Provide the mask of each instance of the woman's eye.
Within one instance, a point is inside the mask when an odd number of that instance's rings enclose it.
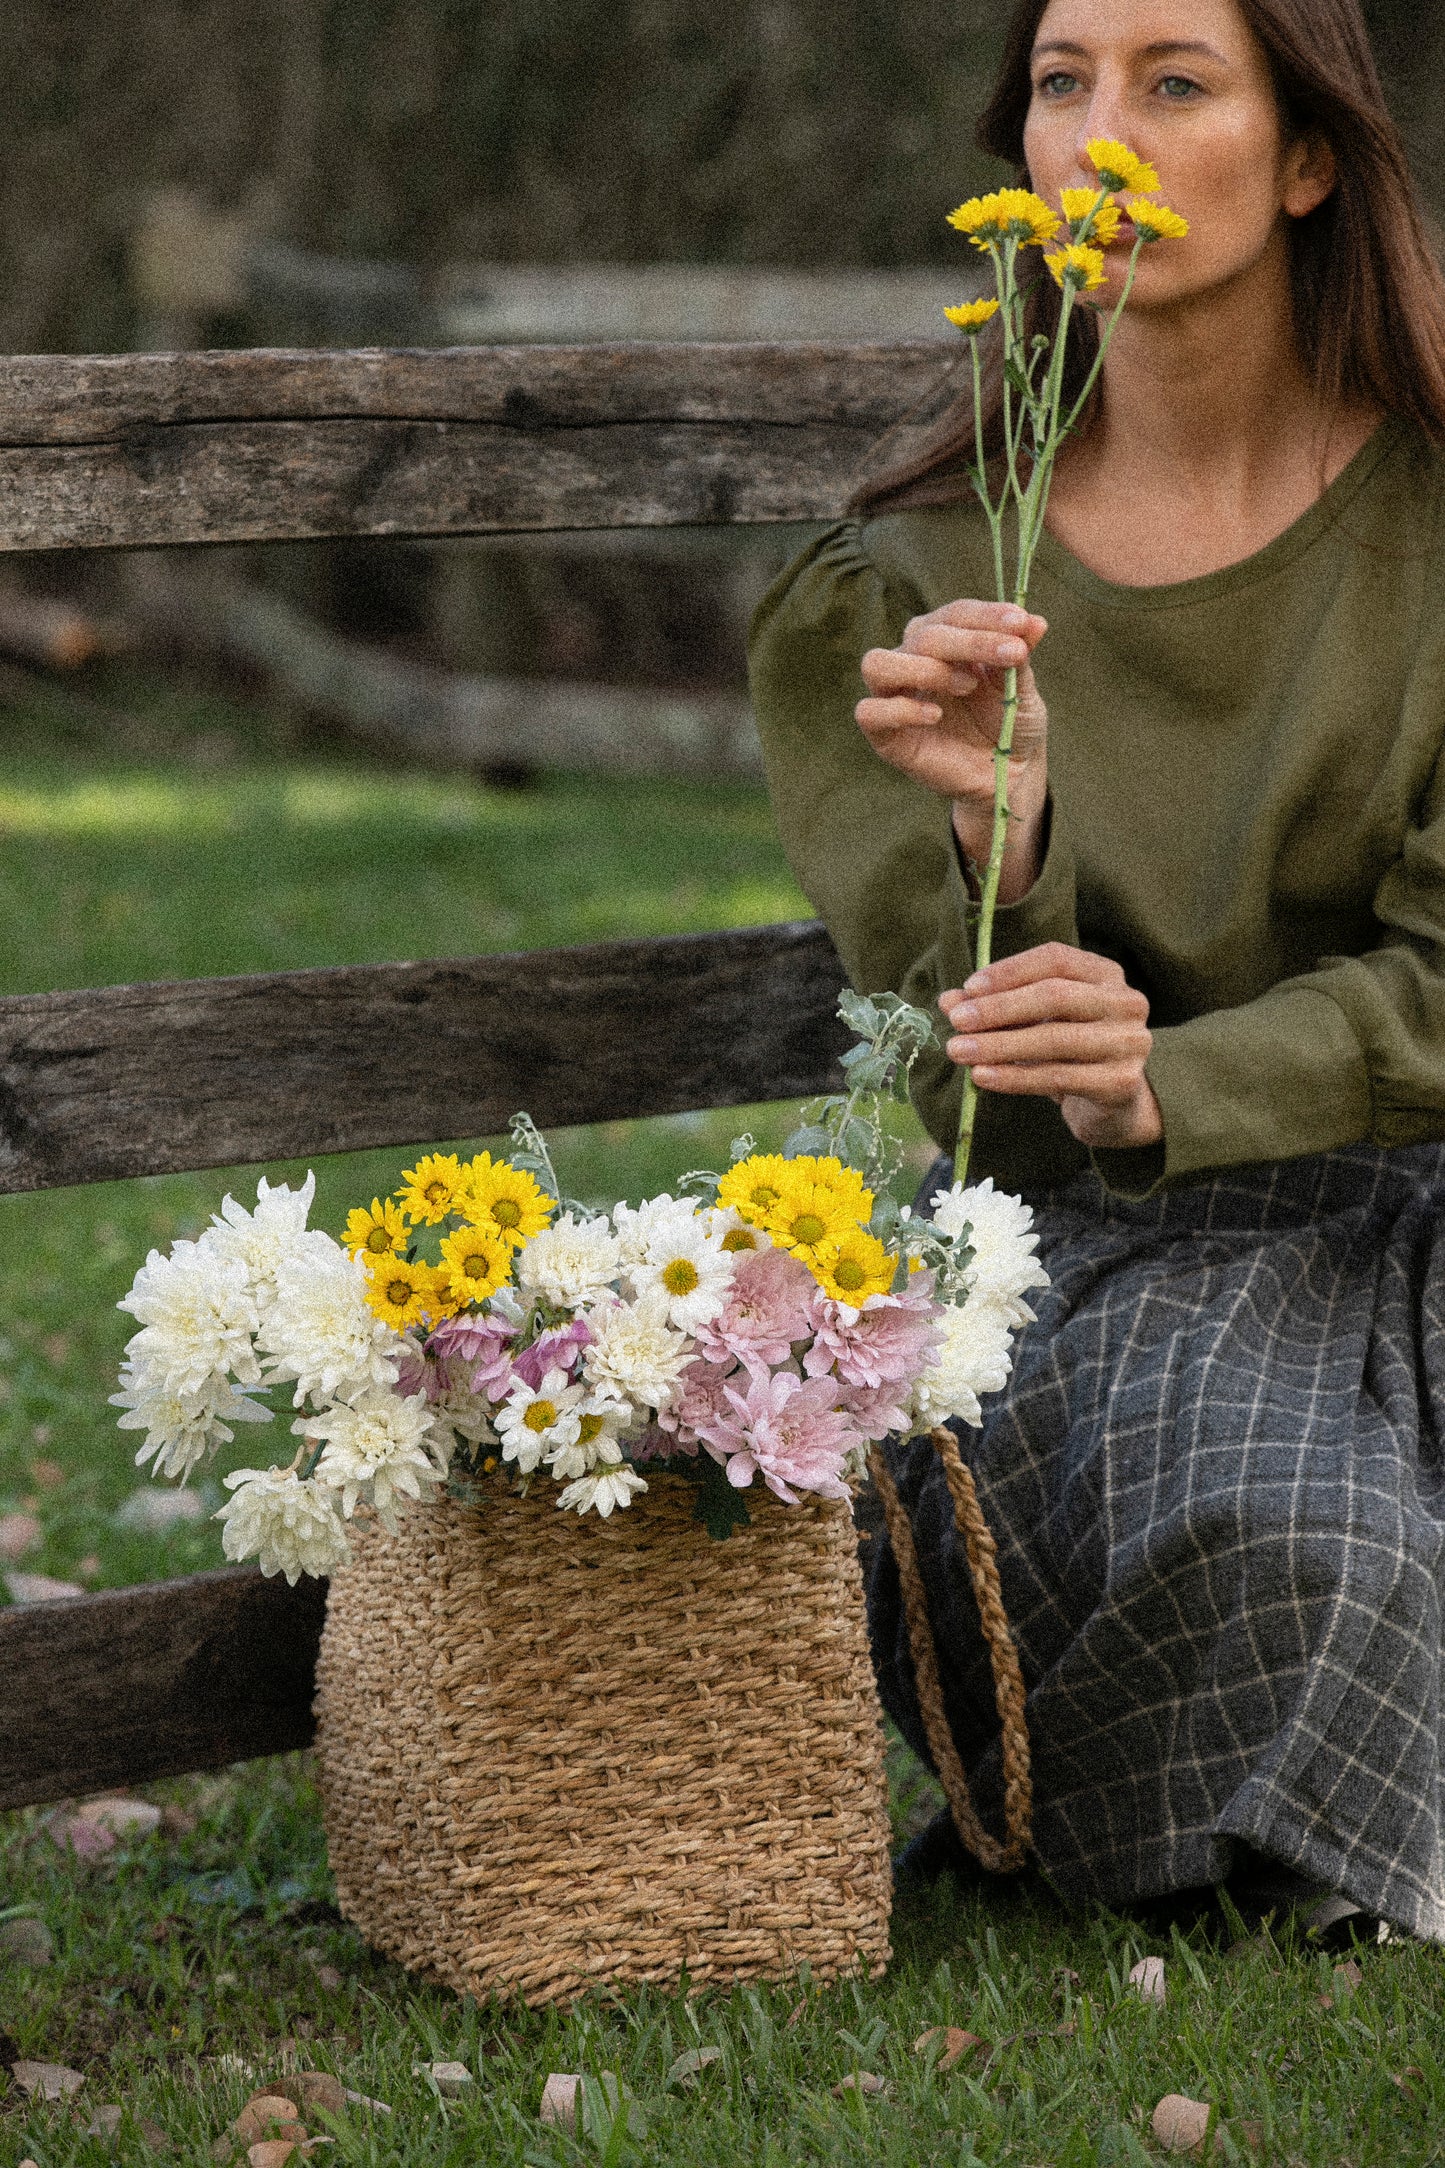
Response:
[[[1174,100],[1188,99],[1198,92],[1200,86],[1191,79],[1177,75],[1170,75],[1161,80],[1159,88],[1165,97]]]
[[[1065,71],[1052,71],[1039,79],[1037,89],[1039,94],[1046,97],[1064,97],[1070,95],[1079,87],[1078,78]]]

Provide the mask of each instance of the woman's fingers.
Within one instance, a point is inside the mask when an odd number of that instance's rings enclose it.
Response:
[[[910,653],[899,650],[870,650],[863,659],[861,673],[871,696],[886,698],[909,692],[932,695],[936,698],[964,696],[977,688],[978,676],[945,660],[923,653]]]
[[[1087,1023],[1122,1017],[1145,1021],[1149,1012],[1146,997],[1124,984],[1121,975],[1118,983],[1058,976],[1039,979],[1018,987],[970,996],[961,990],[944,995],[940,1002],[954,1030],[963,1033],[996,1032],[1055,1019]]]
[[[1100,1108],[1131,1106],[1140,1090],[1140,1069],[1133,1063],[1102,1062],[1088,1065],[1071,1063],[1052,1065],[976,1065],[972,1071],[979,1087],[999,1095],[1038,1096],[1059,1100],[1078,1099]]]

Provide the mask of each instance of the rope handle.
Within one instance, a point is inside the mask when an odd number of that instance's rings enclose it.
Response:
[[[942,1463],[967,1558],[991,1664],[1002,1734],[1006,1836],[1001,1844],[980,1822],[945,1711],[936,1650],[910,1521],[879,1445],[869,1449],[869,1469],[879,1493],[899,1572],[920,1710],[929,1744],[960,1840],[993,1873],[1011,1873],[1021,1868],[1031,1840],[1032,1786],[1022,1673],[1002,1597],[995,1542],[977,1499],[973,1478],[950,1431],[940,1426],[928,1433]]]

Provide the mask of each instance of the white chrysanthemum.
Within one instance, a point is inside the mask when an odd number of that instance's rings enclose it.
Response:
[[[496,1442],[496,1434],[492,1424],[490,1402],[461,1385],[441,1394],[430,1402],[430,1441],[433,1452],[444,1466],[449,1464],[454,1453],[462,1443],[472,1446]]]
[[[522,1475],[533,1473],[544,1456],[577,1440],[582,1404],[588,1397],[583,1385],[570,1383],[565,1371],[555,1367],[544,1374],[540,1388],[535,1390],[521,1380],[516,1381],[493,1419],[502,1444],[502,1459],[514,1462]]]
[[[560,1482],[570,1482],[603,1467],[620,1465],[623,1457],[619,1437],[632,1419],[631,1405],[608,1397],[591,1395],[584,1398],[577,1408],[578,1425],[575,1438],[552,1447],[546,1457],[550,1473]]]
[[[629,1273],[633,1267],[650,1259],[658,1242],[666,1248],[682,1229],[693,1223],[697,1216],[697,1206],[689,1199],[676,1199],[664,1192],[634,1208],[621,1201],[614,1206],[611,1216],[618,1235],[621,1265]]]
[[[390,1534],[397,1534],[397,1509],[401,1499],[430,1500],[432,1486],[444,1471],[427,1449],[432,1422],[431,1410],[424,1391],[404,1398],[382,1387],[373,1387],[349,1404],[340,1404],[297,1422],[292,1428],[309,1440],[324,1441],[325,1449],[314,1472],[317,1483],[339,1494],[343,1516],[349,1519],[366,1491]]]
[[[557,1501],[559,1510],[574,1510],[580,1514],[593,1509],[603,1518],[608,1517],[615,1507],[628,1507],[635,1496],[647,1490],[648,1484],[629,1464],[604,1468],[569,1483],[561,1492]]]
[[[618,1241],[606,1218],[578,1222],[571,1213],[565,1213],[549,1227],[531,1238],[520,1251],[515,1270],[516,1283],[525,1296],[539,1297],[555,1309],[575,1309],[598,1299],[617,1277],[620,1262]]]
[[[252,1341],[260,1323],[247,1272],[238,1260],[217,1256],[200,1243],[184,1240],[176,1242],[169,1257],[153,1249],[128,1293],[116,1306],[139,1319],[143,1329],[130,1340],[125,1353],[150,1375],[163,1381],[166,1392],[181,1396],[206,1393],[213,1379],[232,1374],[241,1385],[259,1384],[262,1375]]]
[[[265,1316],[276,1300],[276,1274],[282,1256],[297,1246],[308,1232],[307,1221],[315,1190],[315,1174],[309,1172],[305,1182],[297,1191],[284,1184],[271,1186],[263,1176],[259,1181],[255,1209],[250,1213],[228,1194],[200,1243],[214,1255],[229,1258],[241,1264],[248,1276],[257,1308]]]
[[[295,1382],[293,1404],[300,1407],[308,1395],[325,1402],[350,1401],[373,1386],[394,1384],[407,1346],[398,1334],[371,1312],[364,1299],[365,1266],[324,1233],[314,1229],[280,1255],[277,1265],[275,1302],[257,1339],[266,1357],[268,1379]]]
[[[312,1481],[302,1482],[295,1471],[242,1469],[224,1479],[234,1496],[212,1517],[223,1522],[222,1539],[225,1556],[236,1562],[255,1557],[264,1575],[282,1572],[293,1587],[302,1573],[324,1575],[349,1562],[350,1554],[345,1525],[337,1509],[335,1494]]]
[[[911,1400],[912,1429],[919,1432],[959,1417],[975,1427],[982,1422],[981,1395],[1002,1389],[1011,1369],[1009,1324],[997,1306],[970,1300],[962,1306],[948,1305],[943,1312],[944,1339],[932,1363],[920,1373]]]
[[[597,1305],[585,1314],[593,1339],[583,1352],[582,1373],[591,1387],[638,1407],[660,1410],[670,1405],[676,1393],[678,1378],[693,1352],[685,1336],[669,1327],[669,1299],[665,1289],[655,1289],[631,1303],[619,1300]]]
[[[627,1278],[638,1299],[660,1290],[666,1297],[668,1322],[683,1332],[694,1333],[717,1317],[726,1305],[731,1288],[735,1261],[710,1234],[702,1219],[690,1211],[660,1219],[648,1236],[643,1254],[627,1266]]]
[[[1040,1237],[1032,1230],[1033,1212],[1017,1195],[995,1191],[990,1177],[968,1189],[957,1184],[933,1197],[935,1227],[954,1240],[967,1225],[971,1230],[970,1242],[975,1254],[967,1272],[965,1283],[975,1301],[997,1308],[1012,1328],[1034,1320],[1035,1312],[1022,1298],[1027,1291],[1049,1285],[1049,1276],[1033,1253]]]
[[[119,1376],[120,1391],[110,1397],[110,1404],[126,1411],[118,1419],[118,1428],[146,1431],[145,1441],[134,1457],[138,1467],[154,1459],[154,1475],[184,1481],[198,1463],[235,1436],[231,1425],[237,1422],[264,1422],[272,1420],[272,1411],[238,1393],[229,1379],[213,1373],[200,1393],[179,1395],[168,1391],[163,1379],[128,1357]]]

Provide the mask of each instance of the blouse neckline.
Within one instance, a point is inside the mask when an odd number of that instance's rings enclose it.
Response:
[[[1036,564],[1097,606],[1119,610],[1149,611],[1184,607],[1224,597],[1271,576],[1309,550],[1337,521],[1348,503],[1356,496],[1405,434],[1405,424],[1396,415],[1387,415],[1311,506],[1262,548],[1239,561],[1187,580],[1159,585],[1128,585],[1111,581],[1089,569],[1045,528],[1039,543]]]

